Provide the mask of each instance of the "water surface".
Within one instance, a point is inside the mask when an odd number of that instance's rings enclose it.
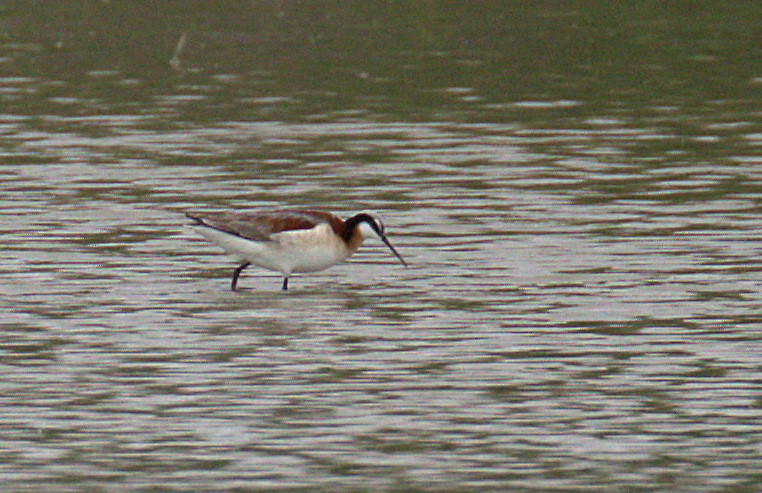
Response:
[[[145,30],[110,39],[108,4],[98,5],[90,39],[64,14],[58,29],[30,31],[40,20],[9,7],[5,12],[0,113],[2,260],[0,264],[0,476],[12,491],[755,491],[761,479],[762,232],[758,59],[745,32],[758,27],[744,11],[685,12],[685,19],[634,8],[603,23],[611,11],[505,11],[490,3],[460,31],[454,27],[463,14],[422,10],[411,17],[384,10],[260,12],[292,27],[292,37],[274,34],[250,17],[215,12],[204,30],[198,13],[175,11],[144,19]],[[234,263],[189,230],[182,211],[284,206],[316,206],[345,215],[369,208],[382,213],[390,239],[412,266],[405,270],[380,243],[369,240],[351,261],[320,273],[294,277],[284,294],[277,274],[247,269],[235,294],[227,290]],[[182,31],[188,40],[174,69],[168,65]]]

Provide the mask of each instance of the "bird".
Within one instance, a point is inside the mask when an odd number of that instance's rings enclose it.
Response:
[[[287,292],[289,278],[292,274],[324,270],[345,260],[358,250],[364,239],[375,235],[384,243],[404,266],[409,265],[387,239],[383,222],[377,213],[368,211],[358,213],[345,220],[333,213],[309,209],[272,209],[274,210],[228,211],[197,213],[185,212],[186,216],[193,221],[192,228],[209,241],[219,246],[238,260],[240,264],[234,269],[231,285],[232,291],[236,291],[239,275],[252,264],[268,270],[280,272],[283,277],[282,290]]]

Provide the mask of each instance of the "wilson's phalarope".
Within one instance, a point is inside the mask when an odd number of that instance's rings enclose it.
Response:
[[[320,211],[296,209],[284,209],[248,212],[185,213],[195,224],[191,227],[208,240],[220,246],[228,253],[237,257],[241,263],[233,272],[232,291],[236,289],[238,278],[243,270],[253,264],[266,269],[280,272],[283,276],[282,290],[288,290],[288,278],[292,273],[320,271],[341,262],[356,252],[366,237],[375,234],[406,267],[408,265],[385,236],[383,223],[378,214],[371,212],[361,212],[345,220],[333,214]]]

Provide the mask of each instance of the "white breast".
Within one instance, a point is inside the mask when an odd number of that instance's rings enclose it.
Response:
[[[330,225],[324,223],[308,230],[298,230],[279,233],[271,235],[273,241],[279,254],[289,265],[292,272],[310,272],[322,270],[334,265],[344,260],[351,254],[343,240],[335,235]]]

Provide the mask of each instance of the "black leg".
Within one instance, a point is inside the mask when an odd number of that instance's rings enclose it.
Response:
[[[241,265],[234,270],[232,281],[232,290],[235,291],[236,289],[238,278],[242,271],[249,266],[251,265],[248,262]]]
[[[284,277],[282,288],[283,291],[287,291],[288,289],[288,277]]]

